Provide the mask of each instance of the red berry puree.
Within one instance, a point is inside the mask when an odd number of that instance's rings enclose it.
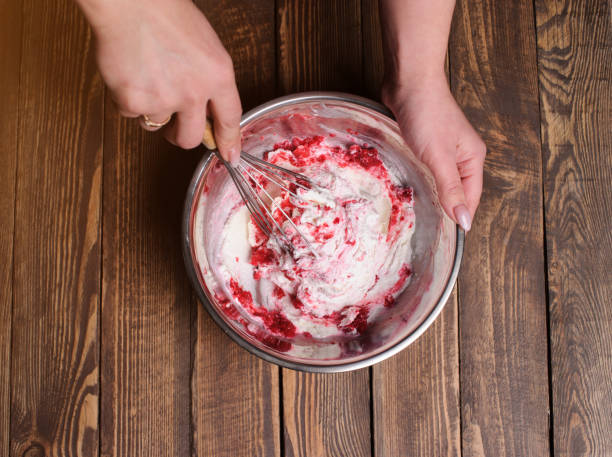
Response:
[[[281,247],[273,237],[269,239],[257,228],[244,205],[237,198],[221,231],[222,246],[216,267],[223,279],[223,291],[217,293],[223,312],[231,319],[242,323],[246,332],[277,351],[304,354],[310,344],[330,344],[330,357],[336,356],[345,342],[364,336],[377,318],[396,305],[396,298],[406,287],[411,277],[411,242],[415,221],[412,188],[401,182],[399,173],[385,164],[378,150],[363,144],[343,144],[334,137],[316,136],[283,141],[263,156],[269,162],[297,171],[309,177],[316,186],[289,187],[299,198],[263,179],[259,181],[274,199],[269,208],[293,247],[290,251]],[[307,239],[307,244],[297,232],[294,224]],[[231,300],[223,295],[231,293]]]

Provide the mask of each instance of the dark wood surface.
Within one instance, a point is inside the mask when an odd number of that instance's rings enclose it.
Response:
[[[612,36],[610,2],[565,0],[557,2],[536,1],[542,142],[543,148],[546,243],[549,296],[550,356],[552,387],[552,442],[556,457],[585,455],[601,457],[612,455],[612,251],[612,226],[609,219],[612,214]]]
[[[18,110],[17,178],[14,228],[12,334],[10,368],[10,455],[40,455],[53,449],[65,456],[93,455],[98,453],[99,347],[98,320],[99,316],[101,240],[100,236],[103,84],[95,69],[91,36],[87,25],[72,3],[44,4],[29,0],[21,2],[22,26],[21,64]]]
[[[549,445],[546,304],[546,295],[542,214],[542,164],[539,131],[536,42],[532,4],[526,0],[514,2],[512,7],[495,0],[459,0],[456,7],[449,52],[452,90],[457,100],[482,136],[488,147],[484,180],[484,190],[475,225],[467,237],[461,275],[458,282],[461,410],[463,456],[540,456],[549,454]]]
[[[121,120],[107,95],[105,102],[105,128],[104,157],[102,293],[100,324],[101,345],[100,354],[100,451],[102,456],[131,456],[155,450],[156,456],[190,456],[190,427],[191,321],[196,309],[189,284],[181,271],[182,263],[179,238],[175,236],[179,229],[181,194],[185,192],[190,168],[194,163],[193,157],[184,152],[181,160],[176,160],[176,155],[182,153],[165,142],[160,135],[147,135],[133,122]]]
[[[182,151],[118,115],[95,69],[93,43],[84,19],[69,0],[49,4],[0,0],[0,215],[0,455],[14,456],[377,456],[612,456],[612,185],[612,35],[610,3],[603,0],[458,1],[449,45],[450,81],[454,95],[488,145],[483,200],[467,242],[457,289],[432,327],[409,348],[373,368],[335,375],[309,375],[279,368],[255,358],[234,344],[217,328],[196,299],[183,269],[179,232],[183,197],[201,151]],[[376,1],[344,0],[297,1],[197,0],[233,57],[244,109],[248,109],[278,95],[304,90],[341,90],[377,98],[383,69]]]
[[[373,367],[372,387],[374,410],[374,455],[378,457],[413,456],[461,456],[459,377],[457,326],[457,299],[453,293],[442,313],[427,332],[400,354]]]
[[[0,10],[4,12],[0,17],[0,43],[5,44],[0,47],[0,87],[1,94],[5,98],[4,109],[0,111],[0,215],[0,287],[0,455],[9,455],[10,427],[10,376],[13,281],[12,269],[13,263],[15,192],[18,139],[19,84],[19,70],[21,54],[21,35],[22,15],[20,2],[9,0],[0,0]]]

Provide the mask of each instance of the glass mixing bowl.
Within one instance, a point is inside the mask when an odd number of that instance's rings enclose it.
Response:
[[[261,338],[262,326],[247,315],[235,316],[222,311],[223,297],[232,297],[225,290],[214,267],[209,260],[215,248],[215,237],[211,234],[210,225],[226,220],[230,208],[217,198],[224,186],[233,185],[227,173],[213,154],[207,153],[196,169],[186,198],[183,225],[184,256],[188,273],[201,301],[215,322],[239,345],[265,360],[293,369],[316,372],[346,371],[371,365],[387,358],[409,345],[425,331],[441,311],[451,292],[457,277],[463,250],[464,233],[444,212],[439,204],[434,182],[429,170],[419,162],[401,138],[398,125],[385,107],[370,100],[348,94],[319,92],[297,94],[273,100],[244,114],[241,123],[243,150],[261,157],[265,151],[272,150],[275,144],[292,138],[322,135],[339,144],[367,144],[376,148],[386,166],[394,169],[402,182],[414,189],[415,232],[412,239],[411,280],[394,305],[370,323],[364,333],[343,341],[319,341],[312,339],[290,342],[296,350],[280,351],[277,337]],[[333,348],[339,344],[345,349],[339,357]],[[254,337],[253,326],[257,327],[258,337]]]

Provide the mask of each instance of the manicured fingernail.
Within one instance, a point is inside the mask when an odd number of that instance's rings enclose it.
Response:
[[[472,222],[470,214],[466,206],[461,204],[454,208],[454,214],[456,219],[461,227],[467,232],[471,229],[471,224]]]

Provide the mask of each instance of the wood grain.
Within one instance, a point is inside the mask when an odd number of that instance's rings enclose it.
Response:
[[[363,52],[363,95],[374,100],[380,100],[380,91],[384,74],[383,68],[384,64],[382,40],[379,9],[379,0],[370,0],[366,1],[362,1],[361,10]]]
[[[451,85],[456,98],[487,144],[490,151],[485,164],[484,192],[474,225],[466,240],[465,253],[459,280],[460,374],[462,419],[462,456],[543,456],[549,454],[546,304],[545,300],[541,178],[541,157],[539,130],[536,46],[532,3],[524,0],[511,6],[491,0],[457,1],[450,46]]]
[[[361,2],[357,0],[278,0],[277,33],[278,59],[278,83],[281,94],[313,90],[333,90],[358,93],[362,90],[363,73],[362,69]]]
[[[416,456],[461,456],[459,393],[459,376],[457,310],[456,294],[453,294],[440,315],[431,327],[413,344],[395,356],[373,367],[374,441],[376,457]]]
[[[544,157],[544,181],[549,293],[554,455],[558,457],[597,456],[612,456],[612,251],[612,90],[612,31],[610,3],[605,1],[554,1],[537,0],[536,5],[539,75],[542,124],[541,128]]]
[[[194,456],[229,456],[233,457],[280,456],[279,368],[265,362],[250,354],[228,339],[210,318],[200,304],[197,312],[196,335],[192,384],[193,400],[192,404]],[[223,43],[233,59],[237,82],[244,107],[248,109],[272,98],[275,91],[275,71],[274,24],[275,12],[273,2],[248,0],[228,1],[197,0],[198,4],[220,36]]]
[[[21,56],[21,18],[21,3],[10,0],[0,0],[0,9],[3,13],[0,17],[0,87],[0,100],[3,100],[3,107],[0,111],[0,215],[0,288],[0,455],[9,455],[10,411],[10,351],[12,311],[12,296],[14,225],[16,168],[17,164],[19,72]]]
[[[103,248],[103,270],[101,324],[101,418],[100,431],[102,456],[125,456],[146,455],[183,457],[191,455],[190,412],[191,320],[195,318],[195,305],[180,253],[180,219],[182,204],[191,173],[198,158],[196,154],[175,149],[158,134],[151,134],[141,129],[136,120],[121,120],[108,95],[105,107]]]
[[[60,1],[48,4],[27,0],[21,3],[23,14],[23,41],[20,79],[18,172],[17,176],[13,291],[14,295],[11,380],[11,455],[82,456],[98,456],[98,362],[99,344],[98,321],[100,272],[100,218],[102,111],[102,84],[95,71],[92,42],[87,26],[72,2]]]
[[[282,0],[278,2],[278,81],[281,94],[312,90],[337,90],[347,92],[360,92],[363,86],[361,36],[360,23],[361,19],[360,2],[355,0],[312,1]],[[284,450],[286,456],[363,456],[371,454],[370,433],[369,370],[332,375],[308,374],[282,369],[284,428]]]
[[[349,457],[370,455],[369,402],[369,371],[368,368],[348,373],[320,374],[300,373],[283,369],[283,396],[285,428],[285,456],[289,457],[306,456],[311,457],[338,456]]]
[[[535,0],[536,9],[526,0],[512,6],[491,0],[459,0],[451,40],[452,87],[456,97],[489,146],[482,204],[467,242],[458,290],[459,308],[453,298],[433,326],[407,350],[371,370],[335,375],[312,375],[283,370],[279,380],[279,369],[242,351],[221,333],[194,298],[180,256],[180,216],[185,189],[201,153],[173,149],[157,134],[144,133],[134,121],[120,120],[108,96],[104,115],[102,83],[96,73],[90,34],[75,6],[67,0],[47,4],[33,1],[0,0],[0,95],[0,330],[0,455],[15,456],[225,456],[363,456],[434,455],[459,456],[609,456],[612,452],[612,341],[611,223],[612,205],[612,48],[610,3],[602,0]],[[344,90],[377,98],[382,66],[376,1],[343,0],[279,1],[198,0],[234,59],[243,106],[248,109],[274,96],[300,90]],[[549,404],[546,328],[545,271],[548,275],[552,398]]]
[[[275,94],[276,78],[275,21],[275,14],[274,3],[266,0],[195,0],[219,36],[223,44],[233,59],[236,79],[244,110],[248,110],[273,98]]]
[[[278,367],[263,361],[248,353],[233,342],[221,331],[207,314],[202,305],[199,305],[192,385],[193,390],[194,450],[193,455],[202,456],[280,456],[280,427]]]

